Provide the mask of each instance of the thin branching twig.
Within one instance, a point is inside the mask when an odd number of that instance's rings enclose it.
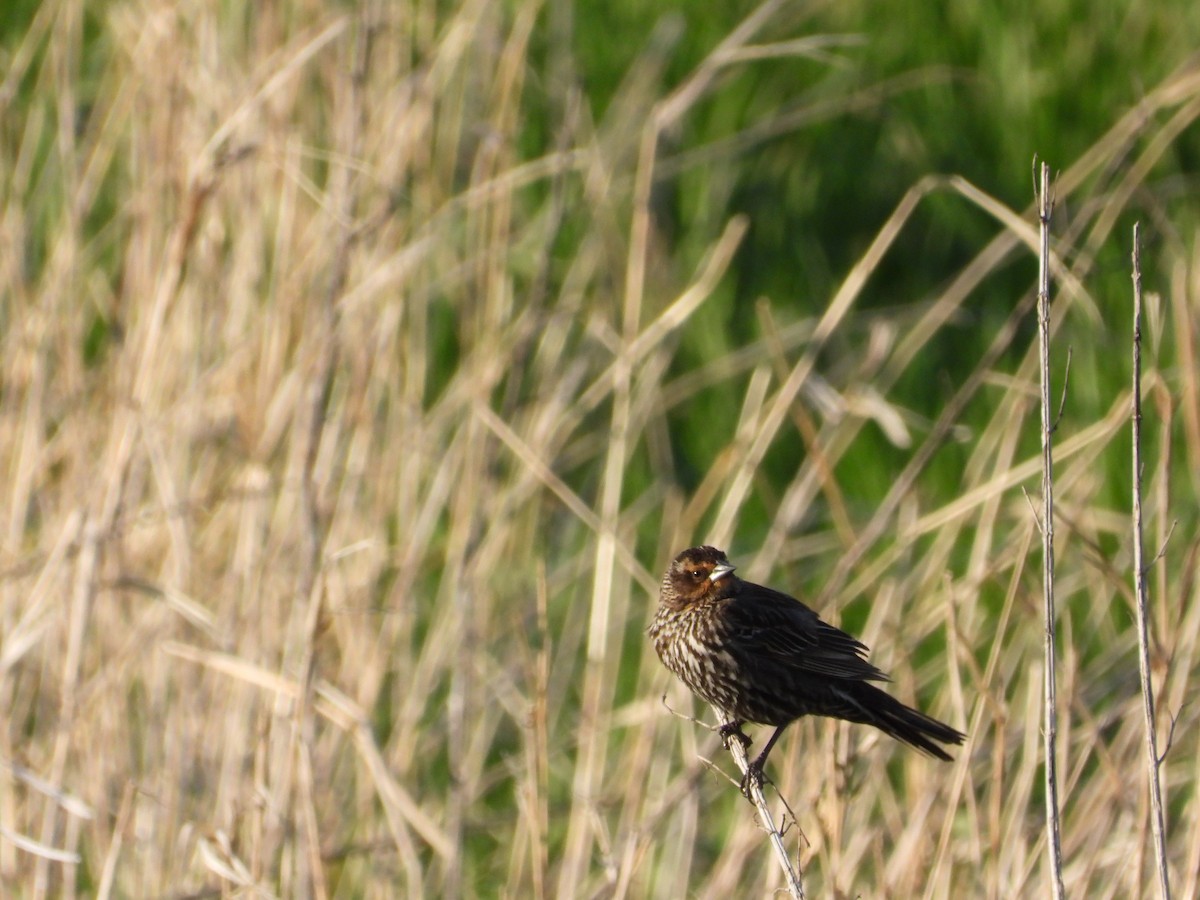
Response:
[[[746,778],[744,782],[747,797],[757,810],[761,825],[766,832],[774,854],[783,872],[790,896],[801,900],[805,896],[799,872],[793,866],[785,845],[782,829],[776,825],[763,793],[761,780],[756,778]],[[748,742],[744,734],[734,733],[725,737],[725,744],[739,770],[745,776],[749,770],[749,762],[746,751]],[[718,711],[718,718],[722,718],[722,714]]]
[[[783,840],[788,814],[794,822],[796,818],[786,798],[782,798],[787,814],[783,816],[781,825],[777,826],[766,802],[761,782],[754,778],[745,778],[744,785],[747,798],[757,809],[763,829],[767,832],[772,849],[783,872],[790,895],[795,898],[805,898],[800,873],[792,864]],[[748,738],[741,730],[723,735],[723,742],[743,776],[747,775],[749,768],[749,760],[746,752],[749,742]],[[719,730],[701,720],[676,710],[670,706],[664,693],[662,703],[672,715],[709,729]],[[714,706],[713,710],[719,721],[728,721],[728,716]],[[701,757],[705,765],[717,771],[722,771],[711,760]]]
[[[1041,533],[1043,541],[1043,589],[1045,617],[1044,664],[1044,719],[1046,811],[1048,846],[1055,900],[1063,898],[1061,835],[1057,772],[1057,725],[1054,572],[1054,547],[1052,449],[1053,428],[1050,385],[1049,344],[1050,265],[1049,230],[1054,200],[1050,192],[1048,164],[1042,163],[1040,169],[1038,204],[1040,231],[1038,314],[1040,363],[1042,460],[1043,464]]]
[[[1141,326],[1142,288],[1140,258],[1140,223],[1136,223],[1133,230],[1132,269],[1134,316],[1133,343],[1132,436],[1132,493],[1134,538],[1133,555],[1134,582],[1136,595],[1140,678],[1146,729],[1147,772],[1151,798],[1151,823],[1154,836],[1160,895],[1165,900],[1171,897],[1166,852],[1165,821],[1161,792],[1160,769],[1162,762],[1157,746],[1154,693],[1150,665],[1147,590],[1143,560],[1143,523],[1141,499],[1142,470],[1141,451]]]

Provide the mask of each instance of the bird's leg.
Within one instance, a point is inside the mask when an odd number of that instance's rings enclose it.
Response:
[[[765,779],[763,768],[771,750],[787,726],[786,724],[777,727],[761,751],[753,761],[748,764],[748,768],[741,781],[741,788],[743,795],[749,797],[749,792],[752,785],[761,787]]]
[[[721,735],[724,746],[729,749],[731,740],[736,739],[741,745],[743,750],[748,749],[752,742],[750,737],[742,730],[743,720],[734,719],[721,725],[718,730],[719,734]]]

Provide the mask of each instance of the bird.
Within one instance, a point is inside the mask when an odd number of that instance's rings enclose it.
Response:
[[[813,610],[788,594],[740,579],[722,550],[702,545],[680,552],[665,572],[660,586],[660,603],[648,631],[659,658],[691,691],[715,708],[724,719],[719,729],[727,744],[734,737],[748,747],[750,740],[741,729],[745,722],[776,727],[764,747],[748,767],[740,787],[747,796],[752,781],[761,786],[766,758],[788,725],[805,715],[817,715],[869,725],[942,761],[953,759],[940,745],[961,745],[967,737],[958,730],[900,702],[874,684],[891,679],[867,660],[867,646],[849,634],[823,621]]]

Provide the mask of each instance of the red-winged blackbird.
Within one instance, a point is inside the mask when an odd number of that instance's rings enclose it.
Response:
[[[660,604],[649,632],[661,661],[696,694],[719,710],[726,719],[720,730],[727,740],[733,736],[746,740],[740,729],[744,721],[777,727],[743,779],[762,779],[762,768],[770,751],[787,725],[804,715],[819,715],[873,725],[891,736],[946,761],[952,758],[936,743],[961,744],[966,735],[892,698],[870,682],[890,679],[865,659],[866,647],[852,636],[822,621],[814,611],[788,595],[737,578],[723,551],[704,545],[681,552],[666,571],[661,584]]]

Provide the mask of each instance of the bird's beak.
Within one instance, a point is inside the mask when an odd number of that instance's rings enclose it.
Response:
[[[710,582],[715,583],[725,576],[734,572],[736,567],[727,563],[719,563],[714,568],[709,577]]]

